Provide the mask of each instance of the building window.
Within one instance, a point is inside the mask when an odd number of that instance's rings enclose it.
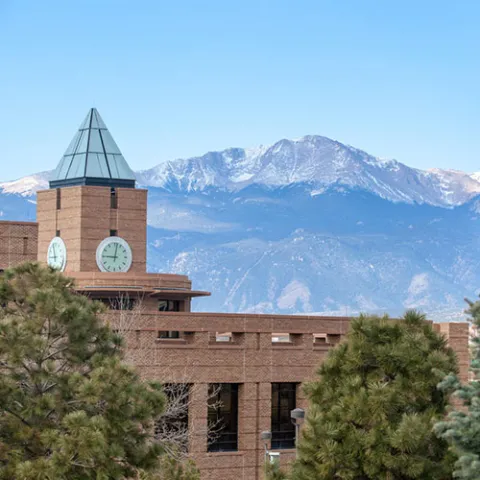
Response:
[[[56,190],[56,209],[59,210],[61,209],[61,190],[62,189],[58,188]]]
[[[23,255],[26,255],[28,252],[28,237],[23,237]]]
[[[60,230],[56,230],[56,236],[58,237],[62,236],[59,234],[61,234]]]
[[[190,384],[168,383],[163,385],[163,389],[166,399],[166,407],[162,415],[155,423],[155,439],[161,443],[167,443],[174,438],[175,447],[180,448],[180,452],[188,452],[189,428],[188,430],[189,418]]]
[[[118,232],[116,229],[111,229],[110,232],[110,236],[112,237],[117,236]]]
[[[210,430],[218,432],[209,439],[208,446],[208,452],[235,451],[238,449],[238,384],[227,384],[210,384],[209,387],[208,425]]]
[[[129,298],[118,298],[112,297],[114,298],[96,298],[95,300],[102,302],[108,308],[112,310],[133,310],[136,305],[136,300]]]
[[[294,448],[295,444],[295,426],[292,424],[290,415],[292,410],[296,408],[296,383],[272,383],[272,407],[271,430],[272,434],[271,449],[287,449]]]
[[[168,300],[159,300],[158,309],[158,311],[165,312],[171,312],[169,311],[178,312],[179,310],[179,303],[178,301]]]
[[[110,207],[113,209],[117,209],[118,207],[117,194],[116,189],[112,187],[110,191]]]
[[[160,331],[159,330],[157,339],[179,339],[180,337],[180,332],[178,331]]]

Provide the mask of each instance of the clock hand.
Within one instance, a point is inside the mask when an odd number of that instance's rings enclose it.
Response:
[[[117,257],[118,243],[115,245],[114,259],[115,261]]]

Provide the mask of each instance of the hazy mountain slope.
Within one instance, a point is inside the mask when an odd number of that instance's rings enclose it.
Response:
[[[193,193],[175,202],[175,194],[167,195],[167,203],[178,206],[187,225],[197,216],[222,223],[224,212],[228,212],[232,226],[231,230],[217,229],[213,235],[192,227],[196,232],[179,231],[174,234],[169,230],[151,227],[149,231],[149,256],[152,270],[186,273],[195,279],[198,288],[210,289],[215,293],[211,298],[198,300],[195,308],[204,310],[285,312],[334,312],[339,313],[365,311],[388,312],[398,315],[405,308],[420,308],[437,318],[449,318],[462,313],[464,296],[472,297],[480,284],[480,262],[477,258],[480,247],[479,222],[472,203],[453,209],[416,205],[394,204],[364,192],[334,188],[319,196],[311,197],[305,184],[277,190],[252,187],[239,193],[217,192],[212,202],[211,194]],[[154,224],[170,228],[170,213],[167,207],[165,217],[157,216]],[[153,205],[166,194],[152,187],[149,204]]]

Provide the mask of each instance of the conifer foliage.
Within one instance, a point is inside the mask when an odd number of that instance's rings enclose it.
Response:
[[[439,436],[447,440],[453,447],[458,459],[455,465],[454,477],[463,480],[478,480],[480,476],[480,338],[477,334],[472,340],[472,357],[471,370],[474,376],[473,381],[462,385],[455,375],[450,375],[440,384],[440,388],[447,390],[455,389],[455,396],[463,402],[463,409],[451,411],[447,421],[439,422],[436,426],[436,431]],[[474,326],[478,329],[480,325],[480,300],[474,303],[469,302],[469,312],[472,318]]]
[[[266,461],[265,470],[265,474],[266,480],[287,480],[287,476],[283,470],[280,467],[279,463],[276,461],[274,462]]]
[[[291,478],[298,480],[407,480],[411,479],[442,480],[451,478],[452,462],[446,441],[435,436],[432,425],[445,414],[449,393],[438,391],[437,385],[447,373],[456,371],[455,355],[442,336],[436,333],[421,314],[410,311],[400,320],[362,316],[352,322],[346,340],[332,350],[318,371],[320,379],[307,386],[310,401],[307,419],[299,449],[299,458],[294,464]]]
[[[70,280],[50,269],[34,264],[25,264],[5,272],[0,281],[0,479],[51,480],[149,478],[149,473],[156,471],[162,451],[161,446],[153,442],[152,428],[154,419],[163,411],[164,399],[160,385],[143,383],[133,370],[121,362],[121,339],[100,321],[101,305],[73,292]]]

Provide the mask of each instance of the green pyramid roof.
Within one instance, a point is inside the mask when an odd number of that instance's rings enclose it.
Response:
[[[50,182],[50,188],[79,185],[90,185],[135,188],[135,176],[120,151],[95,107],[91,108],[58,165]]]

